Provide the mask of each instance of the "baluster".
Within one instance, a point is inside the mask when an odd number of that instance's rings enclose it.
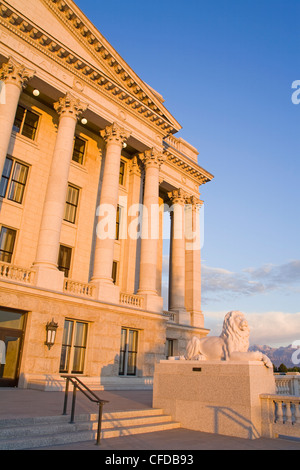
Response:
[[[276,401],[277,407],[277,413],[276,422],[279,421],[277,422],[283,423],[284,421],[283,403],[284,402],[278,401]]]
[[[286,402],[286,423],[289,424],[293,424],[293,420],[292,407],[292,403],[290,402]]]
[[[300,402],[296,402],[295,405],[295,423],[293,424],[297,425],[300,425]]]

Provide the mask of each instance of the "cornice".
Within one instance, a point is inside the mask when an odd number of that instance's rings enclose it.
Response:
[[[41,0],[61,21],[69,30],[73,35],[86,49],[106,70],[107,74],[120,85],[125,87],[132,95],[132,91],[140,103],[153,111],[162,118],[172,124],[177,131],[181,129],[180,125],[162,104],[162,102],[146,83],[142,81],[118,53],[114,49],[111,45],[77,6],[73,0]]]
[[[196,182],[199,186],[207,183],[213,179],[213,175],[212,175],[195,163],[194,165],[191,161],[187,161],[187,158],[183,156],[178,156],[172,152],[168,150],[164,150],[164,154],[166,155],[166,162],[178,170],[178,169]]]
[[[93,56],[95,56],[95,51],[103,57],[125,85],[121,86],[114,80],[107,73],[92,65],[73,51],[67,48],[53,37],[10,5],[4,0],[0,0],[0,24],[21,38],[35,48],[68,70],[76,76],[101,92],[126,110],[143,119],[153,128],[164,135],[172,134],[178,130],[163,113],[155,103],[156,98],[151,98],[130,76],[100,41],[90,31],[77,17],[73,17],[66,2],[59,0],[43,0],[48,6],[52,3],[57,9],[61,8],[65,16],[65,21],[72,21],[74,29],[76,24],[86,42],[90,42],[90,47],[94,49]]]

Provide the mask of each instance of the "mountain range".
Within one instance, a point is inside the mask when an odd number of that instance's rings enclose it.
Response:
[[[292,356],[296,350],[291,345],[284,347],[273,348],[267,345],[254,345],[249,348],[250,351],[259,351],[268,356],[269,358],[276,367],[278,367],[283,363],[287,368],[300,367],[300,364],[295,364],[292,360]],[[297,354],[298,358],[300,358],[300,354]]]

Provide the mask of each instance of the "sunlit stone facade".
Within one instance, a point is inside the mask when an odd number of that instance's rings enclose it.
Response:
[[[0,172],[2,176],[0,190],[0,340],[6,344],[6,362],[0,365],[0,386],[31,387],[54,390],[63,386],[62,374],[80,374],[93,387],[150,387],[155,363],[171,354],[182,354],[191,335],[206,336],[201,308],[200,230],[199,223],[200,200],[199,187],[214,178],[197,163],[198,151],[175,134],[182,128],[165,107],[163,98],[136,75],[71,0],[34,0],[28,9],[28,0],[0,0],[0,77],[5,100],[0,106]],[[163,226],[169,206],[171,221],[169,299],[167,307],[162,295],[162,273],[164,248]],[[46,345],[46,326],[53,321],[57,326],[54,345]]]

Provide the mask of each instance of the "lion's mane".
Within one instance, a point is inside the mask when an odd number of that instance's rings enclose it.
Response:
[[[249,348],[249,340],[250,330],[247,322],[245,318],[244,314],[238,311],[232,311],[227,314],[224,319],[222,332],[220,336],[224,342],[224,353],[225,359],[229,358],[232,352],[247,352]]]

